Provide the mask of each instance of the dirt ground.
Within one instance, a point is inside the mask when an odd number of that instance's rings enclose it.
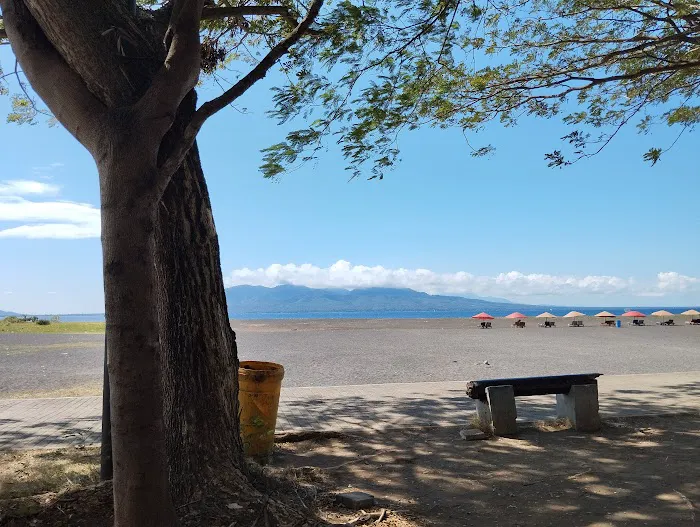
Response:
[[[378,505],[366,512],[389,511],[380,527],[545,526],[693,526],[699,521],[700,487],[700,414],[661,417],[631,418],[608,421],[600,432],[591,435],[575,432],[562,423],[549,422],[521,427],[519,437],[465,441],[454,427],[416,429],[318,439],[278,444],[271,464],[263,472],[294,481],[291,502],[315,508],[321,518],[336,526],[357,518],[360,513],[337,506],[333,501],[336,492],[358,490],[374,494]],[[80,488],[96,479],[98,458],[96,449],[0,453],[0,526],[51,525],[108,526],[111,522],[111,492],[107,486]],[[86,508],[101,512],[102,523],[78,520],[90,516]],[[251,526],[237,520],[233,510],[230,518],[220,525]],[[21,496],[43,493],[23,502]]]
[[[361,490],[374,494],[381,505],[415,519],[405,525],[458,527],[465,526],[536,526],[565,525],[594,527],[627,525],[690,526],[700,519],[700,415],[685,415],[672,417],[638,418],[608,422],[598,434],[584,434],[543,423],[522,429],[517,438],[498,438],[476,441],[464,441],[455,428],[409,430],[347,438],[278,445],[274,465],[289,467],[326,467],[319,469],[296,469],[298,477],[323,481],[336,489]]]

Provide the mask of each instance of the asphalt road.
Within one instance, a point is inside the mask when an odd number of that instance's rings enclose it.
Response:
[[[240,323],[238,333],[240,359],[270,360],[285,365],[285,386],[318,386],[433,381],[453,381],[486,378],[581,372],[617,374],[700,371],[700,327],[601,328],[597,327],[547,329],[531,327],[521,330],[498,326],[491,330],[482,330],[452,321],[352,321]],[[0,339],[0,397],[7,397],[17,393],[37,391],[44,392],[101,381],[104,335],[55,335],[1,334]]]

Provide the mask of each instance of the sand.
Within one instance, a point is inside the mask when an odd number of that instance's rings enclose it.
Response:
[[[598,319],[584,318],[585,328],[567,328],[563,319],[557,319],[558,327],[551,329],[537,328],[537,319],[526,319],[526,329],[512,329],[510,320],[496,319],[491,330],[479,329],[477,321],[469,319],[275,320],[255,321],[234,321],[241,359],[277,361],[286,367],[285,386],[319,386],[436,381],[465,381],[470,379],[566,373],[595,372],[617,374],[700,371],[700,326],[656,327],[601,327]],[[52,335],[0,334],[0,397],[27,396],[36,393],[46,397],[62,395],[73,389],[86,396],[85,386],[98,392],[101,383],[104,339],[103,335]]]

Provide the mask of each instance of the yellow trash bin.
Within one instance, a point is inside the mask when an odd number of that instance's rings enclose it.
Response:
[[[268,362],[252,361],[241,361],[239,368],[239,395],[241,436],[245,455],[253,458],[262,463],[266,463],[272,453],[280,393],[282,380],[284,376],[284,369],[282,365]]]

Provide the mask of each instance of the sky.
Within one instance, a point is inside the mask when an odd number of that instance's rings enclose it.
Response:
[[[654,168],[640,158],[649,147],[671,144],[677,132],[659,128],[650,136],[638,136],[633,129],[624,130],[600,155],[563,169],[548,168],[544,157],[568,131],[559,121],[526,119],[513,129],[494,124],[471,142],[495,144],[496,152],[488,158],[473,158],[460,130],[420,130],[400,136],[401,163],[381,181],[349,180],[341,154],[330,146],[318,160],[270,182],[260,174],[261,149],[282,139],[286,130],[267,117],[275,74],[240,98],[238,105],[213,117],[199,134],[199,145],[219,236],[223,274],[228,285],[248,284],[270,286],[286,283],[316,287],[408,287],[433,294],[470,294],[504,297],[517,302],[589,306],[698,306],[700,302],[700,210],[698,196],[697,134],[685,134]],[[94,162],[88,153],[60,126],[6,124],[0,124],[0,309],[25,313],[103,313],[98,181]],[[1,46],[0,62],[6,70],[15,63],[8,46]],[[0,117],[9,113],[9,98],[0,96]],[[214,88],[204,88],[199,100],[215,94]]]

